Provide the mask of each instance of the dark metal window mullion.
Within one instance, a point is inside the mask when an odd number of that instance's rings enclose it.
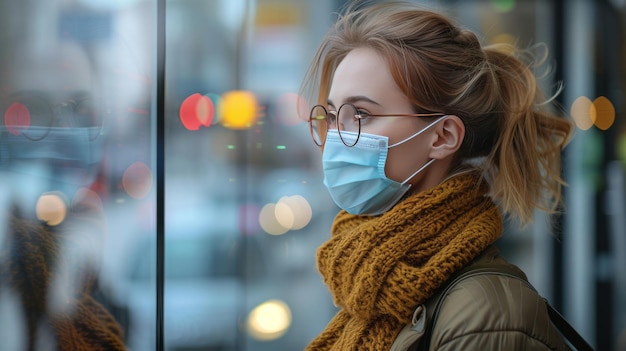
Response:
[[[156,208],[156,267],[156,350],[161,351],[164,349],[164,256],[165,249],[164,244],[165,228],[164,224],[165,212],[165,154],[164,150],[165,144],[165,46],[166,42],[165,27],[165,0],[157,0],[156,23],[156,90],[155,96],[156,102]]]

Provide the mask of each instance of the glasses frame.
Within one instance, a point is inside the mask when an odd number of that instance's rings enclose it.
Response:
[[[353,116],[358,122],[358,128],[357,137],[354,143],[352,144],[347,143],[342,136],[339,124],[337,124],[337,128],[339,136],[345,146],[352,147],[357,144],[361,134],[361,119],[371,117],[441,117],[447,114],[439,112],[425,113],[417,113],[407,114],[403,113],[391,114],[368,114],[364,116],[358,113],[359,109],[351,103],[344,103],[335,111],[330,111],[324,106],[320,104],[313,106],[309,115],[309,127],[312,139],[318,147],[323,147],[327,137],[322,138],[320,134],[321,144],[318,143],[315,137],[315,132],[313,126],[313,121],[322,119],[320,116],[313,117],[313,111],[317,108],[321,108],[324,110],[325,114],[323,119],[328,119],[328,114],[333,114],[337,117],[342,107],[348,105],[358,112]],[[326,133],[330,130],[328,120],[326,123]]]
[[[43,92],[27,90],[14,93],[2,99],[7,101],[2,103],[3,111],[11,105],[5,102],[11,101],[14,103],[22,103],[31,100],[43,103],[48,112],[51,117],[48,124],[40,126],[47,128],[46,132],[36,138],[22,131],[20,134],[27,139],[33,141],[39,141],[44,139],[48,136],[53,125],[60,120],[62,114],[61,109],[68,109],[74,119],[77,107],[85,101],[92,99],[90,97],[82,96],[77,96],[60,103],[52,103]],[[89,137],[90,141],[94,141],[98,136],[102,134],[104,127],[106,111],[100,111],[103,115],[99,126],[93,126],[99,128],[98,132],[93,137]]]

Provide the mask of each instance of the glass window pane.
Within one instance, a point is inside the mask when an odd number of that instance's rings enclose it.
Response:
[[[318,42],[333,11],[331,1],[308,2],[304,1],[189,1],[167,1],[166,120],[165,169],[166,173],[165,315],[165,346],[172,349],[225,350],[302,350],[311,339],[322,330],[335,312],[330,296],[315,268],[315,250],[327,237],[336,210],[323,186],[318,149],[311,138],[305,114],[298,117],[297,104],[299,85],[314,47],[306,44]]]
[[[164,345],[166,350],[301,350],[322,331],[336,310],[315,266],[317,249],[327,238],[337,209],[323,185],[320,150],[313,142],[306,120],[310,111],[297,92],[311,57],[344,0],[164,0],[166,21],[165,104],[165,164],[165,193],[156,194],[156,86],[157,0],[22,0],[0,2],[0,221],[0,348],[9,350],[61,348],[70,341],[92,345],[108,341],[107,349],[155,350],[157,334],[157,275],[164,275]],[[481,35],[484,43],[548,44],[548,61],[563,63],[541,72],[546,91],[553,92],[556,74],[565,75],[565,110],[577,98],[607,98],[615,104],[619,77],[610,73],[617,64],[607,47],[619,40],[610,24],[621,23],[617,18],[598,19],[623,5],[582,1],[575,7],[552,1],[415,1],[430,8],[441,9]],[[567,252],[552,237],[550,219],[540,217],[524,231],[513,231],[500,241],[502,251],[526,271],[539,291],[561,303],[586,336],[618,335],[624,319],[609,313],[606,302],[594,305],[593,294],[606,294],[612,287],[588,275],[574,275],[571,283],[561,277],[576,266],[558,264],[553,252]],[[598,255],[603,279],[612,282],[605,246],[583,245],[589,238],[567,227],[571,222],[598,229],[598,238],[606,237],[610,227],[591,217],[598,186],[609,152],[601,159],[602,147],[617,152],[615,126],[601,131],[590,121],[573,142],[570,164],[570,200],[576,203],[565,216],[563,239],[588,254],[576,263],[591,269]],[[164,223],[164,272],[157,272],[156,223]],[[156,218],[157,195],[165,198],[165,218]],[[594,22],[603,22],[592,36],[580,35]],[[577,318],[598,307],[596,321]],[[571,284],[589,281],[582,289],[567,289]],[[614,291],[624,290],[617,280]],[[85,331],[85,319],[93,322]],[[575,152],[581,147],[592,152]]]
[[[0,3],[0,247],[0,315],[2,350],[88,348],[99,345],[108,350],[132,348],[138,350],[153,349],[155,337],[155,250],[146,251],[155,236],[154,158],[153,133],[155,117],[152,106],[156,15],[156,1],[133,0],[123,1],[80,0],[69,1],[25,0]],[[136,251],[141,242],[146,261],[141,268],[135,268]],[[139,276],[148,283],[142,285],[137,282]]]

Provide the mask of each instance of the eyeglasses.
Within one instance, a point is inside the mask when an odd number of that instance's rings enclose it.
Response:
[[[103,113],[95,108],[92,99],[86,94],[78,94],[71,99],[59,104],[53,104],[44,93],[34,91],[16,93],[6,98],[1,101],[3,119],[1,125],[14,134],[18,133],[30,140],[37,141],[46,137],[53,126],[72,128],[90,128],[90,140],[94,140],[101,134],[103,125]]]
[[[309,118],[309,124],[311,135],[315,144],[321,147],[324,145],[328,129],[337,129],[341,140],[348,147],[352,147],[358,142],[361,132],[361,121],[371,117],[433,117],[444,116],[444,113],[428,113],[406,114],[371,114],[360,110],[350,103],[345,103],[339,107],[338,111],[328,111],[323,105],[315,105],[312,109]],[[354,133],[357,135],[352,143],[352,138],[346,138],[347,132]]]

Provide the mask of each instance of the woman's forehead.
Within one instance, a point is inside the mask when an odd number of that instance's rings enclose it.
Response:
[[[386,61],[376,50],[369,48],[364,47],[351,50],[337,67],[333,77],[328,98],[335,104],[341,104],[345,102],[349,102],[354,96],[363,96],[380,103],[398,103],[406,101],[407,98],[402,90],[397,85],[390,71]]]

